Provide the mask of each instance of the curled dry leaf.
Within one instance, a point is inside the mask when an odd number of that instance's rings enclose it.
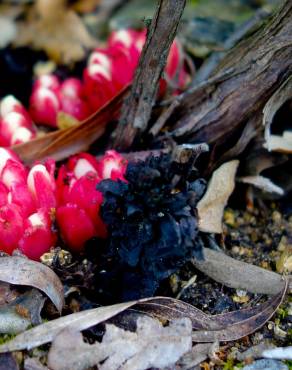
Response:
[[[17,298],[12,302],[4,306],[0,307],[0,333],[17,334],[24,331],[31,325],[38,325],[42,322],[40,315],[45,299],[41,293],[35,289],[25,293]]]
[[[169,326],[165,327],[157,320],[149,317],[140,317],[137,321],[137,327],[136,332],[125,331],[111,324],[106,324],[106,330],[101,343],[89,344],[83,343],[82,333],[69,330],[62,331],[56,338],[53,343],[48,356],[48,366],[54,370],[83,370],[95,365],[101,370],[116,370],[121,369],[142,370],[150,368],[162,368],[174,365],[179,358],[191,349],[192,343],[191,335],[192,331],[191,321],[187,318],[183,318],[170,322]]]
[[[292,99],[292,76],[290,76],[278,89],[271,97],[266,104],[263,111],[263,124],[265,128],[265,138],[266,142],[265,145],[269,151],[275,151],[287,153],[292,153],[292,135],[291,131],[284,131],[283,136],[277,135],[271,135],[271,126],[276,113],[285,102]]]
[[[40,290],[46,294],[51,300],[59,311],[61,311],[64,303],[64,297],[63,286],[57,275],[48,267],[38,262],[21,257],[15,256],[10,257],[0,257],[0,281],[6,282],[11,284],[31,286]]]
[[[275,296],[260,305],[241,310],[213,316],[205,313],[191,305],[175,299],[166,297],[159,297],[149,298],[84,311],[65,316],[38,326],[20,334],[11,341],[0,346],[0,353],[18,350],[29,349],[53,341],[62,330],[70,328],[70,330],[81,331],[91,327],[107,320],[130,308],[134,309],[138,312],[144,312],[163,321],[168,320],[170,321],[187,317],[191,320],[193,329],[199,330],[193,334],[193,340],[200,342],[229,341],[235,340],[245,336],[260,328],[274,313],[282,301],[287,289],[287,284],[281,285],[276,287],[280,288]]]
[[[198,203],[197,207],[199,219],[199,229],[204,232],[213,233],[222,233],[222,224],[223,212],[229,198],[235,186],[235,176],[239,161],[237,160],[233,160],[222,165],[213,173],[206,192],[202,199]]]
[[[93,48],[96,44],[94,38],[90,35],[82,21],[74,11],[68,9],[64,0],[38,0],[27,20],[19,23],[17,36],[14,42],[15,46],[31,46],[38,50],[45,50],[50,58],[60,63],[68,63],[75,62],[82,59],[85,55],[85,50]]]

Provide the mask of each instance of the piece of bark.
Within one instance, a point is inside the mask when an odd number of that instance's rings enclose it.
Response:
[[[159,85],[158,83],[166,64],[168,53],[175,36],[177,28],[185,6],[185,0],[160,0],[148,31],[147,39],[142,52],[134,80],[129,98],[125,100],[122,110],[121,118],[117,127],[112,136],[114,147],[119,150],[124,150],[129,148],[137,136],[141,135],[145,131],[152,112],[152,108],[156,98]]]
[[[170,128],[171,133],[177,142],[204,142],[228,149],[232,147],[235,137],[239,137],[245,126],[254,116],[259,116],[270,97],[292,73],[292,29],[291,25],[292,19],[292,2],[287,0],[277,12],[256,32],[241,42],[225,56],[207,83],[189,90],[180,97],[178,106],[173,109],[173,104],[168,108],[173,110],[167,122],[170,126],[176,121],[176,125]],[[258,128],[258,120],[253,123]]]

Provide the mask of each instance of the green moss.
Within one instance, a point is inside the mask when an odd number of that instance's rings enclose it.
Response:
[[[288,360],[283,362],[288,366],[289,370],[292,370],[292,360]]]
[[[0,345],[5,344],[5,343],[10,341],[11,340],[17,336],[14,334],[0,334]]]

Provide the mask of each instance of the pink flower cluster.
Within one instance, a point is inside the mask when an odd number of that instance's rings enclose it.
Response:
[[[57,222],[60,228],[63,239],[73,250],[80,251],[87,240],[95,236],[106,239],[107,233],[106,227],[98,213],[103,199],[102,194],[96,190],[96,186],[101,180],[110,178],[113,180],[123,180],[127,165],[127,161],[120,155],[114,151],[108,151],[99,162],[92,156],[86,153],[83,153],[73,157],[64,165],[60,169],[57,179],[57,200],[58,206],[56,214]]]
[[[54,245],[56,236],[52,229],[52,219],[54,210],[56,206],[54,172],[55,166],[54,162],[49,160],[44,164],[36,164],[29,170],[24,166],[13,152],[4,148],[0,148],[0,249],[8,253],[12,253],[14,249],[18,248],[31,259],[37,259]]]
[[[35,123],[56,127],[58,112],[64,112],[74,117],[80,121],[84,119],[93,113],[111,99],[125,86],[132,81],[146,37],[146,31],[137,31],[129,29],[130,30],[121,30],[112,32],[109,38],[107,46],[103,48],[98,48],[91,53],[88,60],[87,65],[83,72],[83,79],[70,78],[61,83],[57,77],[53,75],[45,75],[38,78],[35,82],[30,100],[30,115]],[[178,88],[183,88],[187,81],[188,75],[184,67],[185,61],[179,42],[175,40],[170,50],[165,71],[165,79],[161,79],[160,89],[160,93],[164,92],[168,82]]]
[[[48,251],[55,246],[57,239],[56,227],[58,228],[66,246],[76,252],[81,252],[86,241],[94,236],[103,238],[107,237],[107,230],[99,214],[103,198],[102,194],[96,190],[96,185],[102,180],[108,178],[125,181],[124,176],[128,162],[120,155],[114,151],[108,151],[99,161],[88,153],[81,153],[70,158],[67,163],[59,169],[57,180],[54,179],[55,165],[53,160],[48,160],[43,164],[37,163],[29,170],[25,167],[13,152],[7,149],[0,148],[0,250],[10,254],[17,248],[31,259],[38,260],[42,254]]]

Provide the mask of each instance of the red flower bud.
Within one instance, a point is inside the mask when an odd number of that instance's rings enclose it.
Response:
[[[17,205],[19,208],[21,215],[25,218],[34,213],[35,209],[36,209],[36,205],[32,195],[26,184],[22,183],[15,183],[10,187],[10,191],[8,195],[8,202]]]
[[[56,239],[56,234],[52,230],[52,226],[51,221],[46,210],[40,209],[36,212],[29,216],[25,223],[25,228],[24,233],[18,244],[19,249],[29,258],[34,260],[38,260],[43,254],[47,252],[55,245]]]
[[[64,96],[72,98],[79,98],[81,99],[83,95],[83,85],[81,81],[79,79],[75,78],[68,78],[61,84],[60,91],[61,96]]]
[[[92,64],[85,68],[83,75],[84,85],[84,91],[88,100],[90,107],[92,111],[96,111],[113,97],[117,92],[117,90],[112,80],[112,76],[111,71],[106,69],[103,65],[99,64]]]
[[[60,84],[59,80],[55,75],[49,74],[44,74],[46,75],[42,75],[38,78],[36,80],[34,84],[33,89],[34,90],[41,88],[46,88],[54,92],[54,93],[58,93],[60,88]]]
[[[10,254],[18,247],[18,242],[22,235],[24,230],[23,219],[17,206],[13,204],[8,204],[0,207],[0,250]]]
[[[8,146],[23,142],[27,142],[28,141],[35,136],[35,132],[31,120],[28,120],[27,117],[20,113],[14,112],[10,112],[3,117],[0,123],[0,133],[1,141],[3,146]]]
[[[31,119],[27,111],[20,101],[16,99],[13,95],[7,95],[1,100],[0,107],[0,114],[2,118],[6,117],[9,113],[14,112],[18,113],[25,117],[27,121],[31,122]]]
[[[57,193],[58,205],[56,214],[56,218],[61,231],[62,236],[69,247],[76,251],[82,250],[86,241],[95,235],[103,238],[107,236],[106,228],[99,215],[99,211],[103,200],[102,194],[96,190],[96,185],[101,181],[98,172],[99,164],[95,158],[89,154],[85,153],[71,157],[66,166],[60,168],[57,180]]]
[[[40,124],[47,125],[52,127],[56,127],[57,121],[57,114],[60,109],[60,104],[58,95],[54,91],[49,89],[45,87],[39,87],[35,88],[30,98],[30,114],[35,123]]]
[[[118,180],[126,181],[124,177],[124,176],[126,172],[128,161],[118,153],[114,150],[110,150],[105,153],[105,154],[99,163],[99,173],[101,178],[103,179],[107,179],[109,178],[113,180]]]
[[[32,167],[28,175],[27,180],[27,185],[36,203],[37,208],[43,208],[50,212],[55,209],[56,205],[56,198],[55,194],[56,186],[54,176],[55,165],[53,161],[48,161],[44,164],[37,164]]]
[[[96,231],[93,223],[89,216],[86,213],[84,209],[80,209],[76,204],[71,204],[69,203],[64,206],[58,207],[56,214],[57,221],[60,228],[61,234],[65,242],[72,250],[76,252],[80,252],[84,248],[84,244],[92,237],[96,236]]]
[[[89,108],[87,103],[83,100],[78,97],[66,96],[62,96],[61,99],[61,111],[66,113],[75,118],[79,121],[81,121],[85,119],[91,114],[91,110]]]

